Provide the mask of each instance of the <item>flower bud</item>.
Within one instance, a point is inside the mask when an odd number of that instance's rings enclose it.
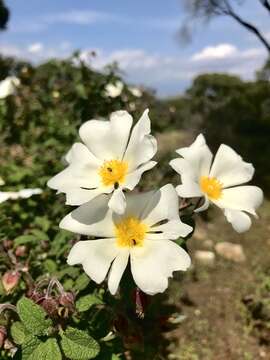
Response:
[[[15,255],[18,257],[22,257],[26,255],[27,251],[27,249],[25,245],[20,245],[22,246],[18,246],[15,251]]]
[[[74,311],[75,305],[74,307],[75,298],[74,294],[71,292],[63,292],[59,297],[59,304],[70,309],[72,311]]]
[[[0,349],[2,348],[7,335],[7,332],[5,327],[4,326],[0,326]]]
[[[145,315],[145,311],[147,306],[149,302],[147,295],[138,288],[137,288],[133,291],[132,296],[134,303],[135,301],[136,309],[136,314],[139,318],[143,319]]]
[[[50,297],[49,298],[45,298],[40,304],[48,314],[49,316],[53,317],[57,317],[58,307],[58,302],[54,299]]]
[[[11,249],[13,245],[13,241],[11,240],[6,239],[4,240],[3,241],[3,245],[6,250],[7,250]]]
[[[2,282],[4,289],[8,295],[18,284],[20,277],[20,273],[17,271],[10,271],[12,270],[8,271],[2,276]]]

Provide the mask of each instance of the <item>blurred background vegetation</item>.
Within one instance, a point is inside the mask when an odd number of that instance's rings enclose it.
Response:
[[[160,164],[145,176],[140,188],[147,189],[170,182],[177,184],[180,180],[167,165],[176,148],[190,144],[197,133],[204,133],[212,150],[216,150],[220,143],[226,143],[239,152],[246,161],[253,163],[256,169],[254,183],[262,187],[267,197],[270,193],[270,61],[258,70],[255,81],[245,81],[238,77],[226,74],[203,74],[196,77],[189,88],[179,96],[161,99],[156,96],[154,90],[142,88],[139,96],[132,91],[132,87],[124,81],[116,64],[107,67],[101,72],[94,70],[80,59],[79,52],[64,60],[54,59],[35,65],[19,59],[0,56],[0,81],[9,76],[15,76],[21,81],[14,94],[0,100],[0,175],[6,184],[0,190],[12,191],[30,187],[44,189],[42,195],[1,204],[0,227],[1,252],[0,267],[2,278],[0,289],[1,303],[15,304],[24,294],[35,300],[34,293],[38,296],[37,301],[55,322],[64,328],[68,325],[84,330],[100,342],[102,349],[97,359],[106,360],[129,359],[238,360],[267,359],[270,351],[269,246],[269,204],[267,200],[260,214],[262,219],[247,236],[236,235],[213,210],[199,219],[195,235],[189,246],[194,260],[197,249],[215,252],[216,243],[227,240],[243,244],[248,262],[232,262],[220,257],[214,266],[196,263],[184,281],[180,275],[172,282],[169,292],[164,296],[156,296],[148,306],[144,322],[137,318],[135,297],[124,278],[123,285],[125,303],[119,303],[106,292],[106,285],[94,286],[80,268],[71,268],[66,265],[66,256],[76,237],[58,229],[59,220],[70,210],[64,204],[64,196],[57,196],[46,187],[47,180],[63,168],[61,158],[78,138],[78,129],[83,122],[92,118],[107,118],[112,111],[126,109],[137,119],[145,108],[149,107],[153,133],[157,136],[159,145],[158,159]],[[11,329],[15,315],[9,310],[0,314],[0,331],[1,359],[7,359],[17,346],[16,359],[30,359]],[[49,307],[42,297],[51,277],[56,277],[63,286],[65,296],[75,296],[65,301],[57,289],[51,293]],[[0,28],[5,29],[10,12],[0,0]],[[120,80],[124,88],[118,96],[110,97],[106,89],[109,83],[116,85]],[[3,285],[3,277],[11,272],[15,274],[13,286],[8,291]]]

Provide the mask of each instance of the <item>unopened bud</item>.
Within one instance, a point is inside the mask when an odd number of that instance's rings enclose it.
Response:
[[[143,319],[145,315],[145,311],[147,306],[149,302],[146,294],[143,292],[138,288],[136,288],[133,293],[132,296],[136,306],[136,313],[139,318]]]
[[[20,273],[17,271],[7,271],[2,277],[2,282],[4,289],[7,292],[5,293],[10,293],[18,284],[20,277]]]
[[[4,344],[5,338],[6,340],[7,333],[6,328],[2,326],[0,326],[0,348],[2,348]]]
[[[71,292],[63,292],[59,297],[59,304],[70,309],[72,311],[74,311],[75,306],[74,305],[75,299],[75,295]]]
[[[3,245],[6,250],[7,250],[11,249],[13,245],[13,241],[11,240],[6,239],[4,240],[3,241]]]
[[[51,298],[45,298],[40,304],[48,314],[49,315],[53,317],[57,317],[58,307],[58,303],[55,299]]]
[[[15,255],[18,257],[22,257],[26,255],[27,249],[25,245],[20,245],[22,246],[18,246],[15,251]]]

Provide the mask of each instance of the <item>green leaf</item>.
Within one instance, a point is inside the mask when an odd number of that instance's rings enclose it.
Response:
[[[47,217],[39,217],[39,216],[35,218],[35,224],[41,227],[43,231],[47,231],[50,227],[50,222]]]
[[[43,264],[44,264],[45,271],[51,274],[55,273],[57,270],[57,266],[56,262],[51,259],[46,259]]]
[[[112,354],[111,360],[120,360],[120,357],[118,355],[114,354]]]
[[[89,310],[93,305],[102,304],[103,304],[103,302],[100,298],[93,294],[90,294],[80,297],[76,303],[76,307],[79,312],[83,312]]]
[[[29,337],[29,333],[26,329],[22,322],[16,321],[18,322],[14,322],[11,327],[11,335],[15,343],[20,345],[24,343],[27,339]]]
[[[25,327],[31,334],[36,335],[42,335],[46,334],[50,326],[52,326],[52,322],[50,319],[46,319],[47,314],[43,308],[36,304],[31,300],[24,297],[19,300],[17,304],[17,308],[19,316]]]
[[[64,353],[67,358],[73,360],[86,360],[91,359],[97,356],[100,350],[99,344],[91,337],[85,332],[74,328],[69,327],[62,335],[61,344]]]
[[[17,246],[25,244],[37,242],[37,238],[33,235],[22,235],[14,239],[14,243],[16,247]]]
[[[90,281],[90,279],[87,275],[83,273],[84,274],[82,274],[76,279],[75,286],[75,290],[80,291],[84,290],[88,285]]]
[[[44,342],[42,342],[37,346],[29,357],[28,360],[62,360],[62,357],[60,349],[57,342],[55,338],[52,338],[48,339]]]
[[[49,241],[49,239],[48,235],[44,232],[38,229],[35,229],[31,230],[31,232],[38,240],[45,241]]]
[[[28,338],[26,342],[22,344],[22,360],[29,360],[30,358],[30,357],[35,350],[41,343],[41,342],[38,338],[33,336],[33,337]]]

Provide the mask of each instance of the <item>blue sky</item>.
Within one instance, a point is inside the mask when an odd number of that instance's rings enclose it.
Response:
[[[120,66],[129,82],[149,86],[156,89],[161,96],[176,94],[186,89],[196,74],[213,71],[228,72],[250,79],[266,59],[267,53],[255,37],[228,18],[219,18],[208,25],[197,22],[194,26],[193,40],[187,44],[181,43],[176,35],[186,17],[182,7],[183,0],[171,0],[167,2],[163,0],[149,0],[145,1],[121,0],[108,1],[102,0],[42,0],[5,0],[11,11],[11,18],[8,31],[0,33],[0,52],[25,58],[34,62],[43,61],[49,57],[65,57],[75,50],[81,50],[82,58],[91,62],[93,66],[99,69],[111,61],[118,61]],[[258,23],[266,36],[270,39],[270,17],[257,0],[246,0],[241,13],[247,19]],[[89,61],[89,54],[90,50],[96,50],[98,55],[96,59]]]

